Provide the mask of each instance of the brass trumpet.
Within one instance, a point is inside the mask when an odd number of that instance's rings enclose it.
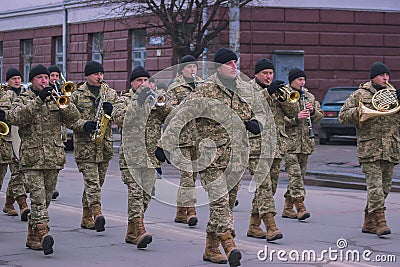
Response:
[[[386,82],[387,88],[379,90],[373,95],[372,100],[372,104],[375,109],[371,109],[366,107],[360,100],[358,110],[359,118],[359,122],[361,123],[372,117],[383,116],[390,115],[396,113],[400,110],[400,105],[396,93],[396,89],[388,82]]]
[[[276,93],[274,93],[274,94],[280,102],[290,101],[288,102],[293,103],[294,103],[298,101],[300,98],[300,93],[294,90],[290,90],[283,87],[280,87]]]
[[[61,90],[62,94],[68,97],[69,96],[76,90],[76,85],[71,81],[66,81],[66,80],[61,72],[61,77],[63,81],[63,84]]]
[[[5,122],[1,121],[0,122],[0,139],[4,136],[5,136],[9,133],[9,129],[8,125]]]

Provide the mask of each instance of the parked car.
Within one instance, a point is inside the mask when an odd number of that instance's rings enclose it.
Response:
[[[331,136],[335,135],[346,136],[356,136],[356,129],[354,125],[344,125],[339,122],[338,117],[339,112],[344,103],[351,93],[358,89],[357,87],[333,87],[328,89],[321,104],[321,107],[324,113],[324,117],[322,121],[319,126],[318,136],[320,144],[325,144],[330,141]]]

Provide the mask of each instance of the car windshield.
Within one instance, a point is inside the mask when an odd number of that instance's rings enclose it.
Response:
[[[352,92],[354,92],[354,89],[339,89],[337,90],[328,90],[328,91],[323,101],[323,104],[326,105],[332,105],[343,104]]]

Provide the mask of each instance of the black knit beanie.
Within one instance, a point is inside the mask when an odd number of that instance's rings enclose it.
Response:
[[[150,76],[151,76],[149,72],[145,70],[142,66],[137,66],[131,73],[130,78],[130,82],[131,82],[137,78],[140,77],[145,77],[150,78]]]
[[[61,74],[61,72],[60,68],[56,65],[52,65],[48,67],[48,69],[49,73],[56,72],[60,74]]]
[[[86,77],[92,74],[100,72],[104,73],[104,69],[102,64],[96,61],[90,61],[86,63],[84,71]]]
[[[232,50],[225,48],[222,48],[218,49],[214,56],[214,62],[217,63],[224,64],[232,60],[238,60],[237,54],[232,51]]]
[[[194,56],[190,55],[184,55],[179,61],[178,72],[180,73],[185,66],[189,64],[194,64],[198,67],[197,60]]]
[[[19,70],[15,68],[10,68],[6,73],[6,81],[7,81],[13,77],[16,76],[20,76],[22,79],[22,76]]]
[[[389,68],[384,64],[381,62],[376,62],[372,64],[370,70],[370,79],[372,79],[377,76],[381,74],[387,73],[390,74]]]
[[[48,74],[46,75],[50,76],[50,74],[47,68],[44,66],[40,64],[35,66],[30,70],[29,75],[29,81],[30,81],[36,76],[40,74]]]
[[[294,80],[300,77],[304,77],[306,80],[306,75],[304,71],[298,68],[294,68],[289,71],[289,72],[288,78],[289,84]]]
[[[275,71],[274,65],[273,64],[269,59],[265,58],[262,58],[258,60],[255,65],[255,74],[259,73],[261,71],[267,69],[271,69]]]

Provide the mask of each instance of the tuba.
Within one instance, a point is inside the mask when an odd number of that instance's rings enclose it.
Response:
[[[390,115],[396,113],[400,110],[400,105],[396,94],[396,90],[390,83],[386,82],[387,88],[379,90],[373,95],[372,100],[372,104],[375,109],[368,108],[360,101],[358,106],[359,122],[361,123],[365,121],[370,118],[380,116],[385,116]]]
[[[287,89],[283,87],[280,87],[277,92],[274,93],[274,94],[278,100],[278,101],[282,102],[289,101],[290,103],[294,103],[298,101],[300,98],[300,93],[294,90]]]
[[[94,121],[96,122],[96,127],[95,131],[91,134],[91,139],[92,141],[97,143],[101,142],[104,138],[107,127],[109,122],[111,118],[112,117],[104,113],[103,106],[104,101],[105,102],[106,98],[106,94],[109,87],[107,83],[103,81],[100,81],[101,85],[100,98],[96,112]]]

